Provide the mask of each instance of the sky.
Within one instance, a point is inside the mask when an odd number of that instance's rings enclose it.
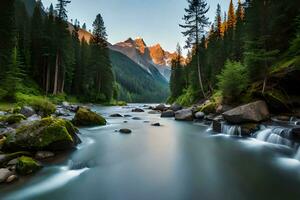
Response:
[[[178,42],[183,47],[185,43],[185,39],[181,33],[182,29],[178,25],[183,22],[182,18],[184,14],[184,10],[187,6],[187,0],[73,0],[67,7],[69,19],[78,19],[82,25],[85,21],[87,25],[87,30],[92,29],[92,24],[97,14],[100,13],[104,20],[108,35],[108,41],[113,44],[125,40],[130,37],[133,38],[142,37],[148,46],[149,46],[159,43],[165,50],[174,51]],[[210,19],[213,22],[215,15],[218,2],[221,4],[222,10],[227,12],[230,0],[207,0],[210,9],[207,15]],[[42,0],[44,7],[48,7],[51,3],[56,4],[57,0]],[[233,0],[236,6],[237,0]]]

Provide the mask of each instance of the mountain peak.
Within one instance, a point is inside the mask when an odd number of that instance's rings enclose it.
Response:
[[[134,41],[130,36],[128,39],[123,42],[125,43],[134,43]]]
[[[139,49],[142,54],[146,53],[145,52],[145,48],[146,50],[147,46],[143,39],[144,38],[139,37],[138,36],[135,40],[136,45],[138,49]]]

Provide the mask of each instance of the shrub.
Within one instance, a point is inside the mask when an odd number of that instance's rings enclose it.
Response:
[[[176,103],[180,104],[178,105],[188,106],[192,105],[195,101],[195,96],[197,96],[192,88],[192,87],[187,88],[189,89],[184,90],[184,93],[182,95],[177,98]]]
[[[248,75],[245,67],[239,62],[237,62],[227,61],[223,70],[220,75],[217,76],[219,89],[223,97],[228,100],[231,100],[235,98],[238,98],[242,91],[244,91],[248,85],[249,81],[248,80]]]
[[[19,102],[18,104],[22,106],[24,105],[28,105],[32,107],[35,111],[41,114],[42,114],[43,117],[49,116],[55,112],[56,108],[56,107],[48,98],[40,96],[34,96],[17,93],[17,101]]]

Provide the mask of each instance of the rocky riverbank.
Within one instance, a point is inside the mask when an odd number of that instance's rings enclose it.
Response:
[[[292,113],[277,115],[270,113],[269,107],[265,101],[257,101],[247,104],[235,107],[224,105],[217,105],[209,100],[201,104],[185,108],[180,105],[176,104],[169,106],[162,104],[149,108],[152,109],[149,114],[160,114],[162,118],[173,118],[180,121],[193,121],[202,122],[211,126],[215,133],[227,133],[231,127],[231,134],[235,134],[240,136],[251,137],[256,132],[260,130],[265,125],[275,124],[279,126],[291,128],[289,138],[299,138],[300,122],[300,116],[295,113]]]
[[[106,121],[103,117],[96,113],[91,111],[88,107],[73,105],[65,102],[60,105],[57,105],[55,109],[48,109],[47,104],[43,109],[39,107],[38,109],[30,106],[19,107],[5,111],[0,111],[0,183],[11,183],[15,181],[20,177],[27,176],[36,172],[43,167],[43,163],[54,158],[64,152],[74,149],[81,141],[79,136],[79,132],[76,126],[91,126],[95,125],[100,126],[105,125]]]

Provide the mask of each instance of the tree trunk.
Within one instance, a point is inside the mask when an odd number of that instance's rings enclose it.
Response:
[[[265,90],[267,82],[267,77],[265,77],[264,80],[263,84],[262,93],[263,95],[265,92]]]
[[[199,82],[204,99],[205,97],[206,99],[206,94],[205,94],[202,80],[201,69],[199,57],[199,52],[197,49],[197,60],[198,74]]]
[[[59,65],[58,67],[59,63],[59,52],[57,52],[56,59],[55,71],[54,78],[54,82],[53,95],[56,95],[57,93],[58,79],[58,73]]]
[[[49,90],[50,76],[50,69],[48,61],[47,64],[47,68],[46,83],[46,95],[48,95]]]
[[[62,72],[62,78],[61,83],[62,81],[61,86],[60,93],[63,93],[64,91],[65,78],[65,74],[66,73]]]

